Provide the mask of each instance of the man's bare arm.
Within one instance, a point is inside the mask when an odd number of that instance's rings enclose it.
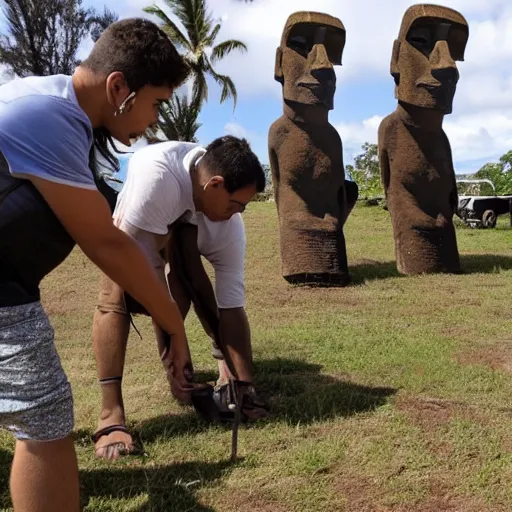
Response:
[[[220,319],[220,333],[221,339],[233,363],[238,379],[246,382],[253,383],[253,378],[251,336],[250,327],[244,307],[239,308],[219,309]]]
[[[211,281],[209,278],[203,265],[197,243],[198,227],[190,224],[186,224],[178,227],[178,231],[172,235],[168,248],[168,252],[170,260],[170,272],[169,281],[187,276],[188,284],[194,291],[200,301],[202,308],[208,310],[214,315],[218,316],[218,311],[216,298]],[[203,316],[199,311],[198,316],[207,334],[213,338],[215,337],[215,326],[209,324],[208,319]],[[188,287],[183,283],[185,293]]]
[[[176,304],[172,299],[167,289],[161,282],[138,243],[132,238],[114,226],[108,204],[100,192],[55,183],[35,177],[30,178],[65,228],[87,256],[108,276],[144,306],[167,333],[175,337],[176,344],[186,346],[184,325]]]

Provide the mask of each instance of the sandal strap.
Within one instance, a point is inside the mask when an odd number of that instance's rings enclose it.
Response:
[[[116,425],[112,425],[107,427],[105,427],[95,432],[91,437],[93,442],[95,443],[102,437],[109,435],[110,433],[117,432],[123,432],[129,434],[128,430],[125,425],[117,424]]]

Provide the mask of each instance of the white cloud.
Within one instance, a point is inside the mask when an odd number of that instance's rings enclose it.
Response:
[[[248,129],[234,121],[229,121],[224,127],[224,131],[226,134],[230,134],[240,138],[246,138],[252,149],[259,157],[262,163],[266,163],[268,160],[267,156],[268,154],[268,143],[267,134],[262,134]]]
[[[447,116],[443,124],[444,129],[450,141],[456,171],[471,171],[476,172],[483,161],[497,161],[500,156],[512,148],[512,108],[505,113],[499,110],[488,110],[477,113],[455,117]],[[364,142],[377,143],[378,127],[383,118],[376,115],[361,122],[345,123],[339,123],[335,125],[342,139],[344,147],[344,159],[346,164],[350,164],[356,155],[361,153],[361,146]],[[476,161],[478,161],[478,167],[474,167]]]
[[[279,44],[282,30],[287,17],[295,11],[312,9],[311,0],[256,0],[251,4],[229,0],[216,0],[209,3],[216,17],[225,17],[219,39],[235,38],[246,42],[249,48],[247,55],[233,54],[218,66],[220,70],[231,75],[242,94],[280,93],[280,87],[273,79],[275,51]],[[343,58],[343,67],[336,69],[341,83],[363,79],[370,81],[389,77],[389,62],[393,42],[397,34],[403,13],[408,6],[417,2],[408,0],[396,0],[389,2],[370,0],[355,2],[344,0],[317,0],[314,4],[314,10],[331,14],[340,18],[347,29],[347,41]],[[500,0],[453,0],[449,2],[441,2],[461,11],[470,22],[470,37],[466,54],[466,63],[460,64],[465,76],[480,75],[485,70],[494,74],[505,66],[505,60],[512,60],[512,8],[504,7]],[[479,20],[474,22],[472,16]]]
[[[251,136],[248,131],[249,130],[245,129],[242,125],[232,122],[230,122],[225,125],[224,130],[226,134],[229,134],[235,136],[239,138],[250,138]]]
[[[361,145],[366,142],[377,143],[377,134],[378,128],[383,118],[384,117],[376,115],[357,123],[358,122],[348,123],[339,123],[334,125],[339,133],[343,143],[343,151],[345,164],[351,163],[354,157],[361,153]]]
[[[465,162],[484,158],[488,161],[495,161],[504,153],[512,148],[512,108],[507,113],[497,110],[488,110],[468,115],[462,115],[452,119],[446,119],[444,126],[452,147],[454,161],[464,165]]]
[[[415,0],[395,0],[389,3],[378,0],[316,0],[313,5],[310,0],[255,0],[250,4],[234,0],[207,0],[214,17],[223,22],[218,41],[233,38],[243,40],[250,47],[247,54],[233,54],[218,64],[218,71],[231,75],[237,87],[240,100],[251,98],[259,102],[269,95],[281,98],[281,87],[273,78],[275,54],[286,18],[295,11],[312,9],[339,17],[347,29],[347,38],[342,67],[337,69],[340,90],[349,82],[379,83],[389,79],[389,63],[392,44],[397,34],[403,13]],[[501,0],[443,0],[438,3],[458,9],[469,21],[470,34],[464,62],[458,64],[461,77],[455,99],[453,114],[445,118],[445,129],[451,141],[455,161],[462,167],[474,160],[495,160],[512,146],[512,3]],[[376,142],[378,125],[382,117],[375,115],[364,120],[348,123],[334,122],[344,141],[344,157],[347,164],[358,153],[363,142]],[[266,134],[258,134],[229,122],[225,130],[245,135],[257,148],[263,148]],[[130,15],[142,15],[141,8],[148,4],[148,0],[128,0]],[[343,110],[338,105],[337,111],[343,120]]]

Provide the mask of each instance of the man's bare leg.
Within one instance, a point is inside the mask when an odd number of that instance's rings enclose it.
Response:
[[[77,461],[72,437],[68,436],[64,439],[49,442],[21,441],[16,442],[15,453],[11,473],[10,483],[13,506],[15,512],[79,512],[79,481]]]
[[[98,431],[114,425],[125,425],[125,414],[122,393],[122,378],[130,325],[129,316],[124,312],[124,300],[122,290],[114,283],[104,276],[102,280],[102,288],[100,292],[100,307],[95,311],[93,321],[93,348],[96,361],[98,378],[101,384],[102,405],[98,423]],[[97,455],[112,460],[118,459],[121,449],[129,451],[133,448],[133,440],[130,434],[122,431],[115,431],[98,439],[95,445]],[[115,311],[102,311],[102,309],[114,309]]]

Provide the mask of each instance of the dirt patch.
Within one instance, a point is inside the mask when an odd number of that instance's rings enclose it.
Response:
[[[505,508],[495,505],[491,507],[484,504],[481,500],[456,495],[452,488],[442,478],[432,478],[429,487],[429,492],[426,497],[416,502],[404,504],[386,505],[386,495],[371,478],[342,475],[336,481],[336,488],[346,501],[343,512],[506,512]]]
[[[495,370],[500,370],[512,373],[512,340],[503,340],[503,341],[461,352],[456,355],[456,359],[460,364],[467,365],[472,365],[487,366]]]
[[[426,431],[429,431],[449,423],[454,417],[467,416],[468,412],[467,408],[462,404],[446,400],[431,398],[422,398],[407,396],[402,396],[397,399],[396,404],[396,408],[407,416],[415,425],[419,426]]]
[[[461,340],[469,339],[474,333],[474,329],[469,327],[459,326],[450,326],[448,327],[444,327],[439,329],[439,334],[446,337]]]
[[[343,474],[336,477],[335,482],[333,482],[333,486],[336,492],[343,496],[345,504],[341,510],[344,512],[389,512],[392,510],[376,503],[382,499],[380,490],[377,482],[370,478],[358,475]]]
[[[501,512],[501,511],[505,512],[505,508],[490,508],[486,506],[478,500],[473,501],[470,499],[459,497],[449,497],[430,496],[423,501],[413,505],[405,505],[388,509],[391,512]]]
[[[429,494],[422,500],[414,504],[402,505],[390,509],[390,512],[501,512],[506,509],[486,506],[481,500],[476,498],[466,497],[456,495],[453,490],[445,480],[438,477],[431,479],[429,486]]]
[[[293,510],[285,506],[284,504],[270,498],[261,491],[248,493],[243,489],[238,492],[229,493],[229,497],[225,502],[217,503],[215,504],[224,512],[254,511],[255,512],[290,512]]]

